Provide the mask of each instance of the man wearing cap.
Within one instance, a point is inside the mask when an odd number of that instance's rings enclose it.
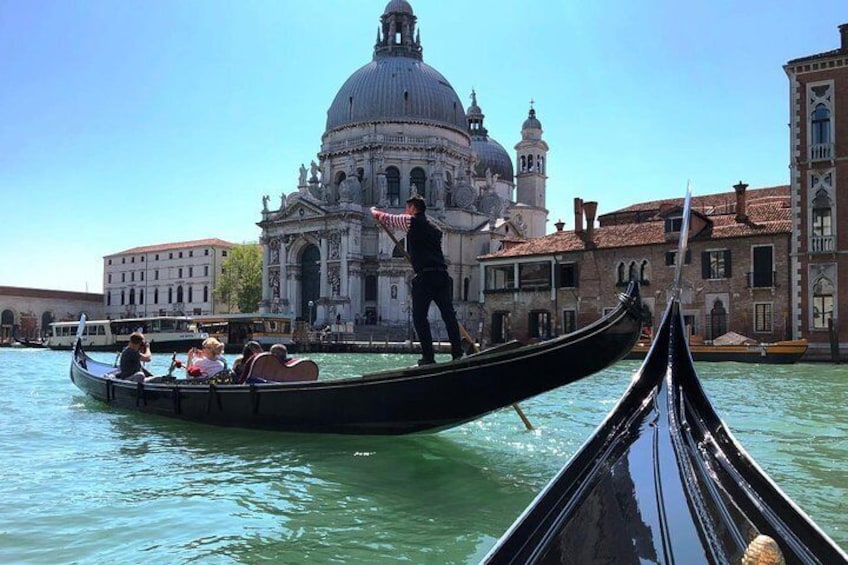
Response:
[[[432,336],[427,316],[431,302],[435,302],[439,309],[447,330],[453,359],[462,357],[461,338],[455,311],[452,302],[452,280],[447,271],[447,267],[442,250],[442,232],[429,221],[425,214],[427,202],[419,195],[414,195],[406,201],[406,210],[404,214],[388,214],[372,207],[371,212],[374,219],[386,227],[407,232],[408,250],[415,275],[412,280],[412,315],[413,323],[421,345],[422,357],[418,362],[419,366],[435,363]]]

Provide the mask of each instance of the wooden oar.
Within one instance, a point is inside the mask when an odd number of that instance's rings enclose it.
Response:
[[[396,246],[403,254],[409,264],[412,265],[411,257],[388,227],[378,220],[376,220],[376,224],[380,225]],[[462,324],[457,320],[458,327],[462,338],[469,342],[474,352],[479,352],[479,348],[475,342]],[[532,424],[526,416],[522,409],[516,402],[511,405],[522,421],[528,431],[532,431],[534,429]]]

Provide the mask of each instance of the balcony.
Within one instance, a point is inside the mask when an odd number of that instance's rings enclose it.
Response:
[[[814,144],[809,147],[809,161],[813,162],[833,159],[834,149],[834,143],[821,143],[817,144]]]
[[[834,251],[834,236],[830,235],[831,236],[812,236],[810,239],[810,248],[809,246],[810,253],[829,253]]]
[[[754,271],[746,273],[746,288],[777,288],[776,279],[776,271]]]

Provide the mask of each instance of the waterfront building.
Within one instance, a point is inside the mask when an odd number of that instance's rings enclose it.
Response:
[[[564,221],[556,222],[557,231],[545,237],[524,241],[506,242],[503,250],[480,257],[480,278],[486,282],[480,296],[485,324],[483,334],[487,341],[497,343],[512,339],[543,338],[569,332],[587,325],[615,307],[618,293],[632,280],[639,281],[651,325],[657,326],[673,282],[683,207],[683,198],[640,203],[596,218],[597,203],[575,198],[574,230],[564,230]],[[740,181],[731,192],[693,197],[689,248],[684,259],[681,302],[689,333],[710,340],[731,330],[766,342],[787,339],[791,335],[789,258],[792,212],[788,186],[753,189]]]
[[[794,336],[808,338],[810,349],[825,352],[838,344],[843,352],[848,345],[848,118],[838,119],[839,114],[848,110],[848,23],[839,26],[841,45],[836,49],[789,61],[784,67],[790,84],[790,177],[794,214],[792,246],[792,330]]]
[[[444,231],[443,247],[454,284],[455,305],[460,322],[472,325],[478,319],[480,282],[476,256],[499,248],[501,239],[539,237],[546,232],[547,145],[532,102],[528,113],[517,113],[516,126],[523,121],[515,148],[517,168],[506,150],[490,135],[484,123],[485,115],[473,90],[467,112],[450,82],[422,59],[422,41],[411,4],[404,0],[391,0],[381,16],[372,60],[357,70],[342,84],[329,109],[317,159],[301,166],[297,188],[273,201],[266,195],[261,218],[263,257],[263,294],[261,312],[293,312],[302,319],[322,325],[339,320],[406,325],[411,301],[408,291],[411,269],[391,239],[372,220],[368,208],[379,205],[391,213],[401,213],[410,194],[421,194],[428,202],[428,216]],[[433,310],[430,317],[438,327],[441,319]],[[362,30],[362,46],[369,39]]]
[[[220,239],[202,239],[198,240],[136,247],[104,256],[103,303],[106,316],[110,318],[119,318],[161,315],[195,315],[225,313],[230,311],[229,305],[215,299],[213,291],[222,270],[222,265],[229,252],[236,245]]]
[[[14,339],[36,339],[45,335],[49,328],[49,324],[55,321],[78,320],[83,313],[92,318],[101,318],[105,315],[102,294],[4,286],[0,286],[0,343],[7,343]]]

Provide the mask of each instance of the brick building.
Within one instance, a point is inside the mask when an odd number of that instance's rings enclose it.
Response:
[[[480,258],[483,295],[484,338],[494,343],[513,338],[545,337],[568,332],[591,322],[616,305],[616,294],[631,280],[641,281],[643,300],[657,324],[672,285],[682,216],[682,199],[645,202],[599,217],[595,227],[596,203],[575,199],[575,229],[567,232],[560,221],[554,234],[532,240],[506,244],[503,250]],[[783,186],[750,190],[741,181],[732,192],[693,197],[690,242],[683,274],[682,305],[690,333],[710,340],[731,330],[766,342],[787,339],[791,336],[789,255],[792,218],[789,186]]]
[[[104,314],[102,294],[28,288],[5,286],[0,286],[0,343],[6,343],[16,339],[34,339],[46,334],[49,324],[54,321],[77,320],[83,312],[90,318],[102,318]]]
[[[795,212],[792,243],[792,330],[794,336],[808,338],[811,353],[820,357],[829,356],[832,345],[838,344],[842,352],[848,347],[848,222],[848,119],[837,120],[838,116],[848,108],[848,23],[839,26],[841,45],[837,49],[789,61],[784,67],[790,83],[790,101],[791,195]]]

